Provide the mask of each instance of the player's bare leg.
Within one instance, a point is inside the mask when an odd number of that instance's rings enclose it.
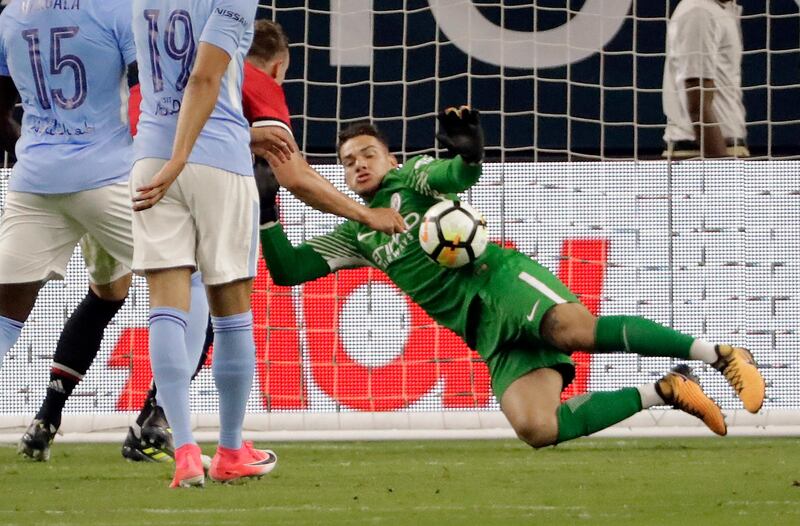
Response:
[[[100,298],[106,301],[121,301],[126,300],[132,280],[132,273],[128,273],[116,280],[106,284],[98,284],[90,283],[90,287],[95,294]]]
[[[44,283],[37,280],[37,282],[4,284],[0,284],[0,315],[24,323],[33,308],[39,292]]]
[[[219,317],[231,316],[245,312],[250,309],[250,296],[253,284],[253,279],[247,279],[221,285],[211,286],[206,287],[209,302],[209,306],[212,316]]]
[[[190,286],[192,270],[188,267],[148,270],[146,276],[149,289],[151,308],[158,307],[169,307],[181,309],[185,311],[189,310],[191,291]]]
[[[704,361],[720,371],[734,389],[748,411],[755,413],[761,408],[765,395],[765,383],[749,350],[728,345],[717,345],[689,336],[646,319],[633,316],[607,316],[598,318],[592,315],[585,306],[575,303],[558,304],[550,310],[542,321],[541,334],[546,341],[567,352],[581,351],[594,352],[630,352],[645,356],[664,356],[688,360],[692,359]]]
[[[543,318],[540,330],[542,337],[549,343],[560,349],[571,352],[578,350],[590,352],[594,349],[597,318],[581,303],[563,303],[552,307]]]
[[[510,385],[503,395],[500,405],[503,412],[520,439],[535,448],[545,447],[556,443],[558,438],[558,428],[557,409],[561,403],[560,396],[563,385],[563,379],[560,373],[553,369],[546,368],[533,371],[519,378]]]

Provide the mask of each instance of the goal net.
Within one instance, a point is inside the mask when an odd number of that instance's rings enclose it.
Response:
[[[334,145],[340,127],[367,118],[379,123],[401,161],[418,154],[437,155],[435,114],[443,107],[468,103],[481,110],[489,156],[480,182],[465,196],[487,216],[492,240],[528,254],[557,274],[596,315],[637,314],[707,340],[745,345],[753,351],[769,384],[762,414],[747,416],[719,373],[693,362],[705,390],[722,405],[733,428],[793,430],[800,404],[800,340],[795,323],[800,316],[800,182],[800,45],[800,14],[795,1],[742,2],[743,78],[751,160],[662,161],[664,119],[661,98],[666,23],[677,2],[622,0],[549,1],[427,0],[275,0],[262,3],[258,16],[279,20],[291,39],[291,64],[285,87],[296,139],[319,171],[346,192]],[[248,431],[280,437],[319,437],[478,436],[512,436],[492,394],[487,368],[453,333],[440,327],[375,269],[344,271],[297,288],[272,284],[262,261],[253,296],[258,367],[249,406]],[[141,404],[152,378],[147,349],[147,290],[137,277],[127,303],[106,331],[100,354],[66,407],[65,431],[99,432],[123,428]],[[53,350],[64,321],[86,292],[87,278],[77,251],[66,279],[46,285],[20,339],[0,370],[0,425],[15,432],[26,424],[43,398]],[[577,378],[564,396],[654,382],[673,364],[669,358],[577,354]],[[340,220],[310,209],[282,190],[282,219],[294,244],[331,230]],[[644,434],[678,425],[678,432],[704,432],[699,421],[656,408],[618,426]],[[200,429],[214,428],[217,398],[209,366],[192,383],[192,406]]]

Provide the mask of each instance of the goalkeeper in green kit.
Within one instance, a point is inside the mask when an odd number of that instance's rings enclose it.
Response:
[[[404,218],[408,231],[390,236],[349,220],[331,232],[311,239],[297,247],[292,246],[278,220],[274,196],[262,199],[262,249],[273,280],[280,285],[297,285],[342,269],[367,266],[378,268],[437,322],[455,332],[484,359],[490,372],[494,394],[519,438],[534,447],[548,446],[597,432],[651,406],[670,405],[698,417],[714,432],[724,436],[728,430],[720,409],[703,391],[687,365],[680,365],[652,384],[606,392],[585,393],[561,403],[560,394],[575,376],[570,353],[581,350],[591,353],[625,352],[707,362],[723,374],[750,413],[760,410],[765,394],[765,383],[747,349],[699,340],[638,316],[594,316],[550,271],[518,251],[491,244],[474,263],[454,270],[439,265],[424,253],[418,241],[419,224],[426,211],[445,195],[463,192],[479,181],[484,150],[478,112],[466,107],[448,109],[439,115],[440,126],[439,141],[456,157],[448,161],[416,156],[400,167],[380,132],[370,124],[354,125],[339,133],[338,156],[344,167],[347,186],[373,207],[394,207]],[[269,152],[260,152],[268,158],[278,180],[297,167],[282,162]]]

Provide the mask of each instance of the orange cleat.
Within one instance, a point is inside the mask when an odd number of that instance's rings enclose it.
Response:
[[[205,478],[203,466],[201,458],[201,449],[196,443],[189,443],[180,447],[175,450],[175,474],[170,487],[175,488],[203,487]]]
[[[259,478],[273,470],[277,462],[277,457],[273,451],[255,449],[251,441],[244,441],[240,449],[231,449],[219,446],[215,455],[212,460],[208,475],[214,482],[231,482],[248,478]]]
[[[716,345],[716,352],[719,358],[712,366],[722,373],[733,388],[747,410],[752,413],[757,413],[762,407],[765,396],[765,382],[759,371],[752,355],[748,349],[726,345]]]
[[[674,407],[699,418],[715,433],[722,436],[727,435],[727,426],[719,406],[704,393],[697,379],[687,365],[678,365],[656,383],[656,390],[663,400]]]

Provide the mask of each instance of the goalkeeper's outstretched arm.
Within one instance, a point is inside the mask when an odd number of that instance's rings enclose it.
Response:
[[[440,112],[438,116],[440,130],[437,136],[438,141],[454,158],[448,161],[435,161],[423,169],[427,174],[427,185],[433,190],[440,193],[459,193],[465,191],[477,182],[481,174],[481,165],[484,155],[484,139],[480,121],[480,112],[465,106],[458,108],[448,108]]]
[[[272,222],[261,226],[261,239],[263,255],[273,281],[278,285],[287,286],[298,285],[324,276],[330,273],[331,269],[327,261],[308,244],[303,244],[297,247],[293,247],[279,222]]]
[[[427,174],[427,186],[433,191],[444,194],[459,193],[465,191],[478,182],[482,172],[482,168],[480,164],[471,164],[463,160],[461,156],[458,156],[453,159],[432,161],[430,165],[423,169]]]

